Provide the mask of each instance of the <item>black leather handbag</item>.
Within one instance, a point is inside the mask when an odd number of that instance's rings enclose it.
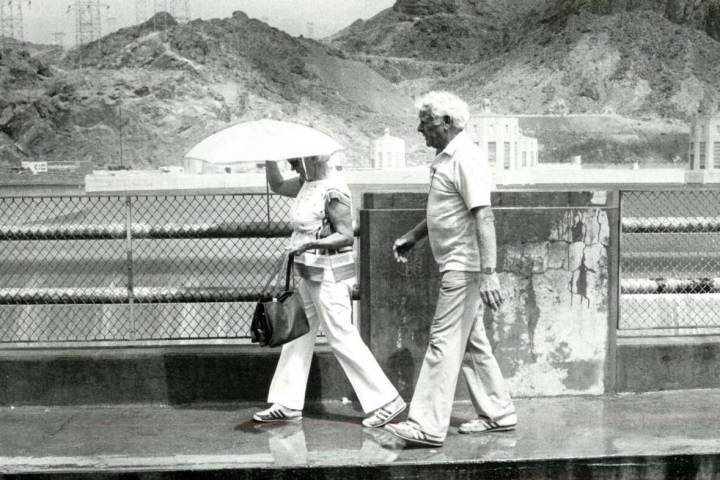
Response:
[[[270,301],[259,300],[254,311],[251,327],[251,341],[262,346],[277,347],[296,339],[309,332],[309,324],[304,309],[303,301],[299,293],[294,288],[294,279],[292,274],[294,262],[294,256],[289,254],[285,275],[285,282],[284,289]],[[273,275],[263,293],[267,290],[275,275]],[[291,288],[291,278],[293,283]]]

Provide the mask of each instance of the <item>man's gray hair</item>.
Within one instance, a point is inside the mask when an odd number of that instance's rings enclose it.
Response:
[[[468,122],[470,115],[468,104],[454,94],[444,91],[431,91],[416,100],[415,105],[419,112],[426,112],[431,114],[435,118],[449,117],[453,125],[460,129],[464,129]]]

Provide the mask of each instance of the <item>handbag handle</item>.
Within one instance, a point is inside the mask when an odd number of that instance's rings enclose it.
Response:
[[[281,274],[283,267],[284,259],[284,255],[282,255],[276,264],[265,285],[261,291],[260,295],[263,299],[267,295],[273,295],[270,291],[272,285],[274,280]]]
[[[285,291],[290,291],[290,282],[291,276],[293,280],[293,286],[294,284],[294,276],[292,276],[294,262],[294,254],[290,253],[288,256],[288,263],[286,269],[285,287]]]

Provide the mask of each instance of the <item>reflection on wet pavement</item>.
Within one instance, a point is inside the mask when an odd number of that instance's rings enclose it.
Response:
[[[302,421],[259,425],[249,419],[258,406],[190,407],[176,408],[159,406],[67,407],[44,408],[28,407],[0,409],[0,446],[0,473],[24,472],[71,468],[82,470],[102,468],[188,468],[201,465],[205,468],[247,468],[319,466],[431,464],[438,462],[471,462],[610,457],[621,455],[663,455],[720,453],[720,418],[715,407],[720,403],[720,390],[696,390],[621,396],[517,399],[519,423],[516,431],[473,435],[458,435],[457,424],[474,416],[471,405],[457,405],[449,434],[443,448],[411,449],[383,429],[365,429],[360,424],[363,414],[342,403],[325,405],[321,410],[308,409]]]

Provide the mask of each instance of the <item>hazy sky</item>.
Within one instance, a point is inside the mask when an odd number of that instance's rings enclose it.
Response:
[[[308,35],[311,28],[316,38],[326,36],[346,26],[358,18],[368,18],[393,5],[395,0],[187,0],[191,18],[228,18],[234,10],[242,10],[251,17],[266,20],[270,25],[284,30],[293,35]],[[76,0],[11,0],[21,4],[24,20],[24,40],[38,43],[53,43],[54,32],[64,32],[64,46],[73,46],[75,42],[75,8]],[[108,33],[108,27],[114,29],[136,24],[137,4],[145,4],[146,18],[153,13],[155,6],[170,5],[173,0],[100,0],[102,6],[102,34]],[[179,12],[183,10],[184,0],[175,0]],[[312,27],[308,25],[312,21]]]

